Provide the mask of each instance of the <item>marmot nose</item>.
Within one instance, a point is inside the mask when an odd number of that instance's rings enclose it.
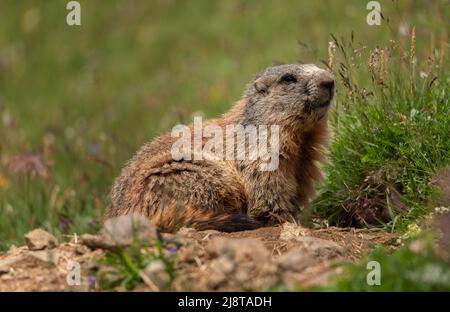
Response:
[[[319,87],[325,89],[332,95],[332,93],[334,89],[335,83],[334,78],[331,73],[327,72],[328,71],[323,71],[317,78],[317,83]]]
[[[316,83],[318,91],[317,94],[319,105],[326,104],[328,105],[332,98],[333,98],[334,92],[335,83],[333,75],[329,72],[324,70],[322,70],[316,74]]]

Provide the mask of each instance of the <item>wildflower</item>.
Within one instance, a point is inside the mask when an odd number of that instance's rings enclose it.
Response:
[[[167,251],[167,256],[170,257],[174,256],[176,253],[176,248],[172,247],[170,248],[168,248]]]
[[[409,25],[407,23],[403,22],[399,24],[398,30],[400,35],[404,37],[405,35],[406,37],[409,31]]]
[[[375,50],[370,53],[369,62],[369,71],[371,75],[371,77],[374,82],[378,80],[377,78],[378,74],[377,74],[379,66],[379,56],[380,52],[378,48],[375,49]]]
[[[442,206],[443,207],[435,207],[434,212],[435,210],[435,214],[443,215],[444,214],[449,214],[450,212],[450,207],[446,207]]]
[[[89,147],[89,154],[92,156],[98,156],[100,153],[100,148],[98,144],[90,144]]]
[[[387,74],[387,68],[388,56],[387,49],[381,49],[380,61],[379,76],[380,84],[384,85],[384,79]]]
[[[334,58],[336,47],[335,43],[332,41],[331,40],[328,44],[328,67],[332,70],[333,70],[334,62]]]
[[[10,188],[10,183],[8,179],[4,176],[1,173],[0,176],[0,189],[4,189],[6,190]]]
[[[89,289],[95,289],[97,281],[95,276],[92,275],[88,277],[88,285]]]
[[[413,83],[415,81],[416,73],[416,68],[415,49],[415,44],[416,38],[415,31],[415,27],[413,27],[411,32],[411,36],[410,55],[410,63],[412,66],[412,79]]]
[[[415,27],[413,27],[411,33],[411,38],[410,55],[410,64],[415,64],[415,41],[416,37],[415,32]]]
[[[45,179],[47,179],[50,175],[49,169],[42,156],[43,155],[27,154],[22,154],[24,155],[19,155],[12,158],[9,163],[8,168],[11,174],[20,174],[29,175],[33,177],[39,177]]]

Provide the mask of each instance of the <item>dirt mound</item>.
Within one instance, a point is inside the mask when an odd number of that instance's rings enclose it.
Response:
[[[307,229],[294,224],[288,223],[275,227],[267,227],[245,232],[225,233],[214,231],[196,231],[192,229],[183,228],[177,234],[160,234],[150,225],[141,222],[138,229],[139,239],[148,241],[149,245],[158,239],[164,248],[170,249],[174,259],[175,277],[170,286],[170,290],[264,290],[314,286],[326,283],[330,277],[340,272],[339,266],[333,266],[334,263],[356,261],[366,254],[375,243],[396,247],[396,235],[388,233],[348,228]],[[107,223],[100,235],[73,236],[70,242],[58,244],[52,235],[40,230],[27,233],[27,246],[13,247],[6,253],[0,255],[0,291],[76,291],[99,290],[94,273],[102,269],[98,261],[109,250],[126,247],[132,243],[131,235],[136,232],[129,218],[123,216],[121,220]],[[161,290],[155,274],[164,269],[156,260],[139,273],[143,281],[135,288],[138,290]],[[77,265],[81,276],[79,285],[70,282]]]

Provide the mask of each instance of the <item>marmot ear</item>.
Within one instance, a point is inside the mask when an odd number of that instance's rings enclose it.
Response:
[[[265,77],[260,77],[254,81],[254,86],[256,90],[260,93],[266,93],[269,87],[268,83],[267,83],[266,79],[263,78]]]

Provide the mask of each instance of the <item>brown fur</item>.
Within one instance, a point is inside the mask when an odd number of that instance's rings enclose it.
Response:
[[[324,81],[333,80],[330,75],[309,65],[284,65],[270,68],[257,75],[249,85],[242,99],[227,113],[221,118],[204,122],[203,127],[213,123],[225,130],[225,126],[231,124],[276,124],[280,126],[280,147],[279,168],[274,171],[261,171],[257,168],[262,161],[190,160],[175,161],[171,154],[171,148],[176,139],[166,134],[143,146],[127,164],[113,186],[108,216],[116,216],[134,212],[145,215],[163,231],[174,231],[183,226],[193,227],[200,230],[213,229],[224,231],[235,231],[255,228],[261,225],[280,222],[286,220],[296,221],[301,206],[306,207],[315,192],[315,184],[323,179],[319,164],[325,161],[325,151],[329,135],[327,125],[327,106],[322,104],[331,99],[332,93],[326,95],[320,85]],[[287,73],[293,73],[299,79],[294,83],[285,81],[280,77]]]

